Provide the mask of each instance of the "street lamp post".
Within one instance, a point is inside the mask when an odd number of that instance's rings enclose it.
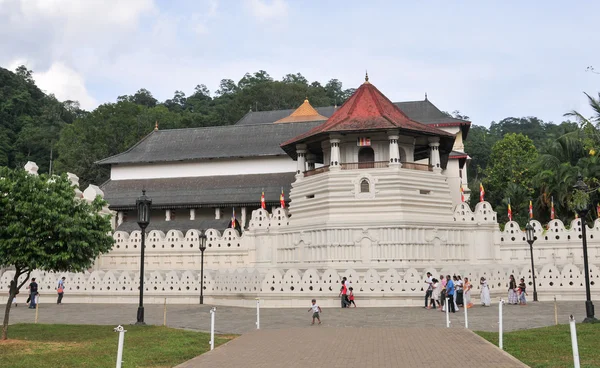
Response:
[[[584,265],[585,280],[586,294],[586,317],[582,322],[596,322],[597,320],[594,315],[594,306],[591,300],[588,260],[586,232],[587,223],[586,222],[586,217],[589,211],[589,201],[585,201],[577,204],[578,208],[576,210],[580,218],[582,237]],[[589,187],[585,183],[581,175],[579,175],[576,183],[573,189],[586,193],[589,191]]]
[[[536,303],[538,300],[536,287],[535,272],[534,264],[533,245],[534,241],[536,240],[534,228],[529,221],[526,226],[526,239],[529,244],[530,248],[531,268],[533,284],[533,299]]]
[[[145,325],[144,318],[143,293],[144,289],[144,264],[145,242],[145,231],[150,222],[150,215],[152,200],[146,196],[145,188],[142,192],[142,196],[136,200],[137,218],[137,222],[141,229],[141,248],[140,271],[139,300],[139,304],[137,312],[137,320],[136,325]]]
[[[199,237],[201,256],[201,273],[200,294],[200,303],[202,306],[203,302],[203,283],[204,277],[203,279],[204,259],[204,252],[206,249],[206,237],[207,239],[205,232],[201,232],[200,236]]]

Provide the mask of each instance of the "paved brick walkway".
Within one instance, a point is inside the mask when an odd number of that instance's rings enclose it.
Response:
[[[445,314],[437,311],[416,307],[394,308],[359,308],[346,309],[336,308],[325,308],[322,315],[325,327],[445,327]],[[133,304],[64,304],[60,306],[53,304],[40,304],[39,323],[97,324],[114,326],[135,323],[137,306]],[[504,306],[504,327],[506,331],[554,325],[554,306],[552,302],[540,302],[522,306]],[[173,327],[208,331],[210,327],[209,305],[167,305],[167,325]],[[216,329],[217,333],[247,333],[255,330],[256,310],[252,308],[242,308],[217,306]],[[274,329],[304,327],[310,322],[309,301],[305,308],[283,309],[261,309],[261,329]],[[476,306],[468,310],[469,328],[473,330],[494,331],[498,329],[498,305],[494,304],[490,307]],[[585,306],[582,302],[559,302],[559,323],[568,323],[568,315],[573,314],[579,322],[585,317]],[[27,322],[34,322],[35,311],[22,304],[12,309],[10,323]],[[163,305],[147,305],[145,309],[145,321],[150,324],[163,325]],[[452,328],[464,328],[464,314],[462,308],[457,314],[451,314]]]
[[[463,329],[450,330],[443,328],[358,328],[354,329],[325,327],[316,325],[308,328],[290,328],[279,330],[262,330],[245,334],[223,346],[180,365],[176,368],[215,367],[274,368],[287,367],[320,367],[337,368],[360,367],[382,367],[380,368],[454,366],[466,368],[471,367],[527,367],[523,363],[484,340],[469,330]]]

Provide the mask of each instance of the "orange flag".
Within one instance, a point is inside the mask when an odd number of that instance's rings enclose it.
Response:
[[[484,201],[485,191],[483,186],[481,182],[480,185],[480,202],[483,202]]]
[[[265,197],[264,192],[263,190],[261,197],[261,207],[262,209],[266,209]]]
[[[285,208],[285,200],[283,188],[281,189],[280,202],[281,208]]]

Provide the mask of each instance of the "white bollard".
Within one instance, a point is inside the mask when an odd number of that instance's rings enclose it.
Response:
[[[465,323],[465,328],[468,329],[468,320],[467,309],[468,309],[466,305],[464,307]]]
[[[210,311],[211,317],[211,329],[210,334],[211,332],[210,343],[210,350],[213,350],[214,348],[214,331],[215,319],[216,307],[212,307]]]
[[[118,346],[118,350],[116,364],[116,368],[121,368],[122,366],[123,345],[124,341],[124,333],[128,331],[124,330],[123,326],[120,325],[114,329],[114,331],[119,333]]]
[[[570,323],[570,328],[572,347],[573,352],[574,368],[580,368],[579,354],[578,349],[578,344],[577,337],[575,320],[573,316],[574,315],[570,315],[569,321]]]
[[[260,329],[260,305],[259,298],[256,298],[257,316],[256,325],[257,329]]]
[[[446,317],[446,327],[449,328],[450,326],[449,311],[449,307],[450,299],[448,296],[446,299],[445,311]]]
[[[499,347],[502,351],[503,349],[503,317],[502,310],[504,302],[504,300],[502,299],[500,299],[499,306]]]

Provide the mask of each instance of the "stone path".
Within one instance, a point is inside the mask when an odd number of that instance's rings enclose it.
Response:
[[[437,311],[415,307],[393,308],[359,308],[346,309],[336,308],[324,308],[322,316],[325,327],[353,327],[357,328],[374,327],[445,327],[445,314]],[[55,304],[40,304],[39,323],[97,324],[114,326],[134,323],[136,319],[137,306],[133,304],[64,304],[59,306]],[[540,302],[522,306],[504,305],[504,327],[506,331],[548,326],[554,324],[554,304],[550,302]],[[167,325],[171,327],[208,331],[210,327],[209,305],[167,305]],[[256,312],[255,308],[242,308],[217,306],[216,323],[216,332],[222,333],[244,334],[255,330]],[[261,329],[275,329],[305,327],[310,322],[309,301],[302,308],[286,309],[261,309]],[[473,330],[496,331],[498,327],[498,307],[497,303],[489,307],[476,306],[468,310],[469,328]],[[585,317],[585,306],[582,302],[558,302],[559,323],[568,323],[568,315],[573,314],[579,322]],[[35,311],[26,308],[23,303],[16,308],[11,309],[10,323],[27,322],[34,322]],[[148,324],[163,325],[163,305],[147,305],[145,309],[145,319]],[[462,308],[457,314],[451,314],[451,328],[464,329],[464,314]]]
[[[321,367],[336,368],[359,367],[379,367],[383,368],[455,366],[464,368],[473,367],[527,367],[523,363],[466,329],[426,328],[366,328],[350,329],[338,327],[325,327],[316,325],[308,328],[291,328],[280,330],[261,330],[245,334],[218,348],[180,365],[176,368],[215,367],[274,368],[287,367]]]

